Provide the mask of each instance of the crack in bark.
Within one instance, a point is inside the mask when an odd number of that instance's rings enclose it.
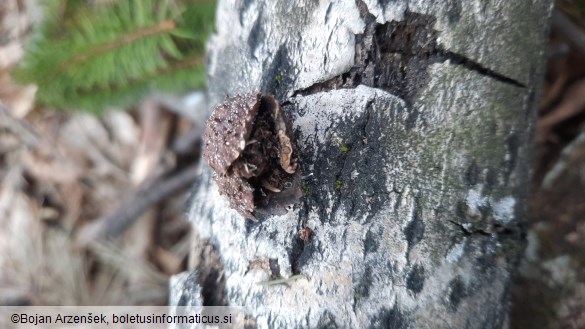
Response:
[[[465,223],[460,223],[453,220],[448,221],[458,227],[462,231],[464,236],[480,235],[483,236],[492,236],[493,233],[491,233],[483,229],[477,229],[471,230],[465,227]]]
[[[335,175],[335,194],[336,196],[332,208],[330,221],[333,221],[340,206],[343,204],[342,199],[347,199],[343,197],[345,197],[347,193],[348,187],[348,178],[344,179],[343,173],[346,172],[347,165],[348,159],[348,154],[341,151],[341,159],[342,165],[338,169]]]
[[[412,250],[423,238],[425,229],[425,225],[422,216],[422,208],[420,204],[420,196],[416,196],[414,199],[414,204],[411,215],[411,219],[408,223],[403,232],[406,238],[407,245],[406,258],[408,264],[410,264],[410,254]]]
[[[198,282],[201,288],[201,296],[203,300],[203,306],[228,306],[228,300],[223,265],[220,254],[216,249],[209,241],[201,242],[201,252],[198,260],[199,264],[196,266],[198,273]]]
[[[315,83],[307,88],[296,90],[291,97],[302,96],[338,89],[351,89],[361,84],[371,87],[385,90],[405,100],[409,105],[413,103],[417,96],[419,90],[428,83],[429,76],[427,69],[432,64],[449,61],[479,74],[510,85],[521,88],[527,88],[524,84],[512,78],[488,68],[481,64],[463,55],[443,49],[436,41],[440,33],[432,28],[436,20],[432,15],[425,15],[407,11],[403,21],[394,21],[383,24],[377,23],[374,16],[368,12],[362,1],[357,1],[361,14],[366,23],[365,33],[356,35],[355,54],[355,64],[349,71],[322,82]]]
[[[289,260],[291,268],[292,275],[296,275],[301,274],[300,269],[301,265],[300,261],[306,245],[304,241],[300,238],[298,234],[293,234],[291,245],[291,249],[289,253]]]
[[[516,87],[522,88],[526,88],[527,86],[519,81],[487,68],[480,63],[474,61],[463,55],[442,49],[439,49],[437,52],[438,57],[443,59],[442,62],[447,60],[451,60],[454,64],[462,66],[469,70],[473,71],[481,75],[486,76],[501,82],[512,85]]]

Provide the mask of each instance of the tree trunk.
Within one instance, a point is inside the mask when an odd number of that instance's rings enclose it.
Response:
[[[518,1],[417,0],[409,1],[353,0],[323,1],[303,0],[248,1],[219,0],[217,33],[209,42],[209,93],[212,106],[229,96],[259,91],[276,95],[292,123],[303,180],[301,201],[283,216],[260,216],[257,223],[241,217],[220,194],[207,165],[195,190],[188,215],[200,240],[209,242],[221,263],[221,275],[214,279],[209,262],[201,261],[198,270],[204,303],[242,305],[248,318],[260,328],[500,328],[508,325],[508,288],[522,244],[522,229],[529,175],[529,151],[543,69],[544,51],[552,2],[544,0]],[[294,276],[283,285],[258,284],[264,281]],[[197,257],[211,253],[201,242],[193,250]]]

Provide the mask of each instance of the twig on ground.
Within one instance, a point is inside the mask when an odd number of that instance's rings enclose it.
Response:
[[[24,121],[17,118],[12,115],[10,110],[2,103],[0,101],[0,128],[8,130],[16,136],[26,145],[30,147],[34,147],[38,145],[38,144],[41,139],[38,133]]]
[[[585,80],[582,80],[574,85],[566,94],[560,105],[553,111],[542,117],[537,124],[537,140],[542,141],[546,139],[551,129],[560,123],[581,113],[585,107]]]
[[[115,237],[123,232],[138,219],[140,215],[153,206],[175,194],[190,187],[196,180],[199,174],[199,168],[198,164],[194,164],[171,175],[166,175],[152,181],[138,190],[130,199],[121,204],[117,211],[99,221],[100,227],[98,235],[91,238],[93,239],[105,238],[107,239]]]
[[[552,27],[559,29],[562,33],[570,42],[572,44],[581,51],[585,53],[585,33],[581,27],[576,24],[565,14],[561,10],[557,9],[553,11],[552,20]]]

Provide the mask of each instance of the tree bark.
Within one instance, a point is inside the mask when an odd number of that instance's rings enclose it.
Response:
[[[259,328],[498,328],[508,326],[508,288],[522,245],[522,229],[529,175],[529,151],[543,69],[544,52],[552,1],[540,0],[522,1],[438,0],[385,1],[363,0],[313,1],[309,0],[241,1],[218,1],[217,32],[210,41],[208,62],[210,103],[215,106],[227,96],[259,91],[276,95],[292,122],[302,174],[303,199],[283,216],[260,216],[258,222],[247,220],[230,208],[226,199],[219,194],[208,167],[204,167],[200,183],[195,187],[188,215],[201,242],[206,240],[220,257],[222,275],[215,280],[221,298],[202,292],[203,298],[243,307],[248,318]],[[259,282],[296,275],[284,285],[266,285]],[[193,251],[196,256],[210,251],[199,242]],[[312,232],[306,241],[299,236],[307,227]],[[211,273],[199,267],[199,273]]]

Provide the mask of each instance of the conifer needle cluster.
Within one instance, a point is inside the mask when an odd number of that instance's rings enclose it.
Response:
[[[24,60],[14,75],[21,83],[33,83],[38,86],[37,99],[44,105],[62,109],[78,109],[98,113],[110,106],[127,107],[137,103],[148,91],[163,90],[178,92],[205,87],[204,51],[206,39],[213,29],[215,1],[207,0],[129,0],[104,1],[74,0],[46,0],[42,3],[44,8],[44,19],[27,48]]]

